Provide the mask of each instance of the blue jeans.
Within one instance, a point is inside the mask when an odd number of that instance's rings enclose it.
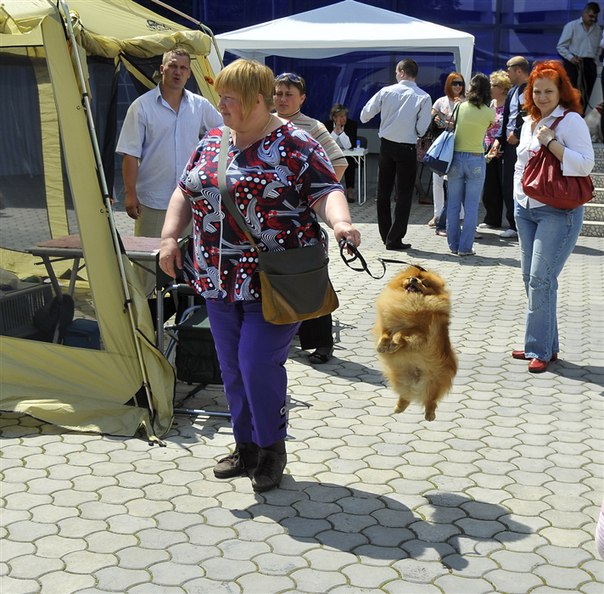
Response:
[[[455,151],[450,169],[447,174],[447,239],[451,252],[470,253],[472,249],[478,219],[478,210],[485,178],[486,168],[486,161],[483,153],[479,154]],[[460,217],[462,204],[465,210],[463,229],[460,225]]]
[[[261,301],[228,303],[222,300],[208,299],[206,303],[212,333],[214,340],[229,408],[235,441],[239,444],[252,442],[263,448],[285,439],[287,432],[287,375],[285,367],[291,341],[299,327],[299,323],[280,325],[270,324],[263,319]]]
[[[558,284],[557,279],[564,265],[574,248],[582,226],[584,209],[582,206],[572,210],[562,210],[547,206],[529,209],[515,203],[515,217],[519,238],[522,275],[528,300],[524,347],[526,357],[549,361],[554,353],[558,353],[559,349],[556,309]]]

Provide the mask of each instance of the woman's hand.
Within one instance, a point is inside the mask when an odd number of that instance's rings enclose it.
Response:
[[[553,139],[555,139],[555,135],[554,131],[549,128],[545,126],[541,126],[537,132],[537,138],[542,145],[545,146]]]
[[[502,151],[499,150],[499,144],[496,140],[491,146],[486,156],[487,160],[491,160],[495,158],[500,158],[502,155]]]
[[[338,221],[333,226],[334,235],[337,243],[339,243],[341,239],[348,241],[357,247],[361,244],[361,235],[359,231],[350,223],[345,221]]]
[[[162,238],[160,242],[159,259],[159,264],[162,271],[170,277],[176,279],[178,275],[178,271],[182,270],[182,256],[181,251],[175,238]]]

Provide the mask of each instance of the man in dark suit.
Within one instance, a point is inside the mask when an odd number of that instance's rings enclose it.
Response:
[[[524,91],[530,72],[529,62],[523,56],[516,56],[507,61],[507,70],[510,80],[514,86],[510,90],[507,95],[503,113],[501,127],[494,142],[495,151],[500,147],[503,153],[502,194],[509,228],[501,233],[501,237],[510,239],[518,237],[514,217],[514,173],[516,158],[516,151],[525,114],[523,109]]]
[[[330,111],[330,119],[324,124],[334,140],[342,150],[348,150],[356,147],[358,122],[348,119],[348,108],[341,104],[335,104]],[[346,157],[348,164],[344,174],[347,201],[351,203],[355,201],[354,196],[355,179],[357,163],[353,157]]]

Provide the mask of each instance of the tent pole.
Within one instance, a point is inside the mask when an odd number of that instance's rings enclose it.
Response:
[[[153,3],[158,5],[197,25],[199,29],[210,36],[213,45],[215,50],[218,57],[221,68],[225,67],[224,66],[221,53],[220,52],[214,35],[211,29],[196,19],[165,3],[160,0],[151,0]]]
[[[60,0],[64,15],[64,19],[69,37],[72,55],[77,68],[77,73],[82,91],[82,98],[86,114],[89,132],[93,148],[94,155],[97,166],[98,177],[102,192],[116,254],[122,254],[120,241],[118,236],[111,206],[111,201],[104,172],[102,160],[91,109],[90,98],[86,90],[87,86],[77,48],[78,47],[72,25],[70,13],[66,0]],[[152,421],[155,414],[146,368],[139,340],[139,334],[135,320],[130,292],[127,281],[123,262],[120,256],[117,260],[129,318],[134,337],[135,346]]]

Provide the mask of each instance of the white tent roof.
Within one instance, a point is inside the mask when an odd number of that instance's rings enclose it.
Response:
[[[221,52],[228,51],[238,56],[263,61],[266,56],[277,56],[312,59],[319,59],[357,51],[431,52],[453,52],[456,67],[468,81],[471,73],[474,39],[473,35],[394,12],[371,6],[352,0],[344,0],[335,4],[219,35],[216,39]]]

